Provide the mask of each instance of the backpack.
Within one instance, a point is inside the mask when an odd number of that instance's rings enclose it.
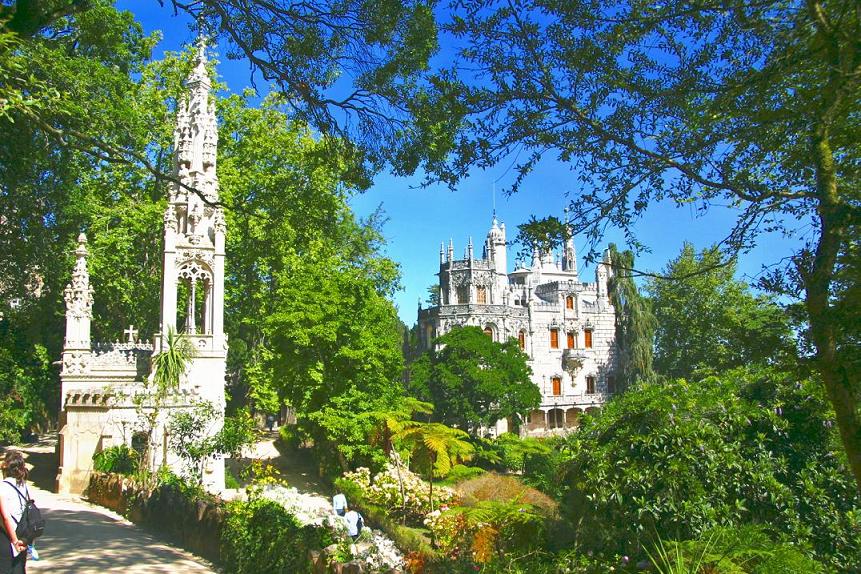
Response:
[[[364,524],[363,517],[359,514],[357,522],[357,533],[360,534],[364,526]]]
[[[29,490],[26,497],[21,492],[14,484],[4,481],[16,490],[19,496],[24,502],[24,509],[20,520],[16,521],[16,534],[19,539],[30,544],[44,533],[45,521],[40,511],[33,500],[29,498]]]

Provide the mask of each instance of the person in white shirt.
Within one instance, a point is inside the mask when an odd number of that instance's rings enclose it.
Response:
[[[3,465],[3,471],[5,478],[0,485],[0,517],[2,517],[2,534],[8,542],[7,551],[0,550],[0,574],[26,574],[27,542],[18,539],[16,532],[17,524],[23,515],[25,502],[19,492],[23,493],[23,497],[29,497],[26,485],[26,480],[28,473],[22,454],[15,450],[9,450],[6,454]]]
[[[342,492],[338,491],[332,499],[333,509],[336,514],[343,517],[345,514],[347,506],[347,501],[345,496]]]
[[[364,525],[363,517],[356,511],[347,509],[344,518],[346,522],[348,533],[355,542],[358,538],[360,533]]]

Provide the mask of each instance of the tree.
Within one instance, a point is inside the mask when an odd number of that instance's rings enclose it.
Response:
[[[417,414],[423,414],[427,415],[433,412],[433,405],[411,397],[402,397],[394,407],[377,411],[372,410],[360,414],[359,418],[370,419],[374,425],[372,433],[368,438],[373,443],[381,443],[385,453],[395,464],[401,497],[402,522],[406,520],[407,511],[406,506],[406,493],[402,473],[402,463],[400,455],[393,448],[393,438],[403,432],[406,427],[411,425],[413,416]]]
[[[439,423],[427,423],[413,422],[405,425],[403,429],[395,435],[394,439],[402,443],[411,454],[410,465],[422,472],[426,473],[429,484],[429,506],[433,512],[433,477],[446,477],[455,463],[460,461],[467,460],[473,450],[472,445],[466,440],[470,437],[462,430],[451,428]]]
[[[255,422],[246,410],[220,421],[219,414],[211,403],[204,400],[194,405],[192,409],[175,412],[170,418],[167,425],[170,449],[185,462],[184,476],[195,484],[200,484],[203,479],[204,465],[209,458],[222,455],[240,456],[243,448],[254,443],[255,435]],[[221,421],[218,430],[214,426]]]
[[[132,397],[144,427],[143,432],[146,439],[144,450],[141,454],[142,470],[152,474],[155,469],[154,455],[156,446],[155,430],[161,421],[162,410],[169,397],[178,390],[182,380],[196,354],[196,350],[187,335],[178,333],[172,328],[163,336],[160,350],[153,355],[151,376],[146,380],[143,390]]]
[[[540,404],[540,390],[530,381],[531,370],[527,364],[528,356],[520,350],[516,340],[512,339],[501,343],[495,342],[477,327],[456,328],[435,340],[434,347],[412,364],[410,384],[414,395],[435,405],[435,420],[475,433],[482,427],[490,427],[502,418],[522,416]]]
[[[248,59],[252,77],[258,72],[266,82],[274,82],[282,93],[292,120],[307,124],[322,134],[329,151],[350,159],[355,166],[353,181],[367,187],[372,173],[388,158],[414,166],[418,159],[397,156],[400,141],[413,130],[410,109],[414,101],[422,99],[419,79],[438,45],[431,1],[371,3],[361,0],[315,2],[311,4],[282,1],[199,1],[169,0],[175,14],[190,17],[209,38],[224,40],[229,47],[227,57]],[[26,51],[47,41],[75,35],[76,22],[99,18],[111,8],[106,0],[53,0],[45,2],[20,0],[0,5],[0,74],[0,115],[4,108],[31,118],[45,136],[97,158],[143,165],[163,181],[173,177],[153,161],[144,147],[106,137],[97,124],[87,125],[99,106],[81,106],[79,98],[100,100],[106,96],[104,90],[70,93],[55,74],[28,74],[27,57],[3,58],[16,50]],[[129,127],[126,122],[114,127],[121,131]],[[102,76],[112,74],[109,67]]]
[[[638,384],[637,390],[617,397],[593,416],[585,417],[578,432],[568,436],[570,458],[560,483],[566,491],[562,509],[578,528],[577,546],[604,556],[640,554],[658,538],[692,539],[718,526],[760,525],[777,539],[786,539],[838,572],[861,561],[861,500],[841,452],[831,409],[819,382],[771,367],[753,366],[723,372],[693,383],[682,380]]]
[[[758,363],[782,362],[794,352],[791,329],[785,311],[767,296],[753,296],[745,284],[734,279],[735,263],[724,265],[719,251],[714,247],[697,254],[691,244],[686,243],[678,257],[667,265],[664,274],[670,277],[685,277],[679,280],[651,279],[647,286],[657,321],[656,352],[656,368],[662,375],[693,380],[704,374],[716,374],[728,369]]]
[[[626,388],[640,381],[650,380],[655,376],[652,368],[654,339],[657,322],[651,308],[650,302],[640,295],[633,278],[634,256],[631,251],[619,252],[615,244],[609,246],[612,272],[608,284],[608,292],[615,311],[617,359],[617,367],[622,388]]]
[[[431,118],[446,113],[463,130],[457,138],[439,138],[452,154],[446,165],[431,165],[445,181],[455,182],[473,166],[486,167],[516,156],[518,175],[514,190],[546,154],[570,163],[581,181],[571,205],[576,232],[586,232],[595,246],[607,224],[622,228],[630,245],[638,246],[633,226],[649,206],[662,201],[704,212],[716,204],[727,205],[738,217],[722,244],[727,259],[752,246],[764,232],[797,232],[800,219],[804,239],[788,263],[802,293],[816,364],[834,408],[849,462],[861,491],[861,412],[859,382],[841,339],[839,291],[833,285],[843,266],[855,268],[859,262],[844,257],[856,243],[861,206],[858,135],[861,94],[861,20],[855,2],[730,2],[711,0],[695,4],[581,0],[553,4],[535,0],[517,3],[465,2],[446,28],[462,46],[454,69],[438,74]]]

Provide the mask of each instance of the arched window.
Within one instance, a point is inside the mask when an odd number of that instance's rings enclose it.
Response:
[[[456,288],[457,304],[465,304],[469,302],[469,288],[466,286],[460,286]]]
[[[492,339],[493,339],[493,329],[490,325],[486,325],[483,331],[483,333]]]
[[[595,376],[586,376],[586,394],[595,394]]]
[[[550,349],[559,349],[559,330],[555,328],[550,329]]]
[[[562,382],[561,377],[552,377],[551,381],[552,385],[552,392],[553,396],[561,396],[562,392]]]
[[[525,331],[521,330],[518,334],[518,342],[520,350],[525,350],[526,344],[526,336]]]
[[[574,309],[574,297],[570,295],[566,297],[565,303],[566,309]]]
[[[588,330],[584,331],[584,336],[585,348],[592,348],[593,346],[593,334],[592,330]]]
[[[576,335],[573,331],[569,331],[567,334],[567,348],[572,349],[576,348]]]

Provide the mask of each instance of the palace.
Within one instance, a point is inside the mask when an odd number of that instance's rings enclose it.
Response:
[[[124,444],[150,454],[149,467],[167,466],[180,475],[183,470],[181,460],[170,450],[167,426],[173,413],[191,409],[203,402],[211,403],[216,414],[210,422],[210,432],[217,432],[223,424],[227,337],[223,330],[225,254],[225,216],[218,202],[218,181],[216,173],[217,127],[214,105],[209,96],[211,85],[206,67],[205,48],[201,42],[195,68],[187,81],[188,97],[179,104],[174,143],[174,175],[164,216],[163,257],[160,328],[151,342],[141,341],[133,326],[125,331],[125,341],[93,343],[89,338],[94,291],[90,284],[87,263],[87,238],[80,234],[71,282],[65,290],[66,328],[61,371],[60,466],[57,478],[57,491],[79,493],[87,486],[95,453],[110,447]],[[196,349],[178,389],[156,400],[152,392],[153,360],[166,346],[169,332],[176,331],[178,326]],[[216,457],[205,462],[202,479],[204,485],[214,492],[224,488],[224,458]]]
[[[473,243],[470,239],[463,259],[455,259],[453,241],[446,248],[441,243],[439,265],[439,305],[426,309],[419,308],[418,321],[423,348],[430,349],[434,339],[459,326],[477,326],[496,341],[514,338],[528,355],[534,383],[542,393],[541,406],[530,414],[520,430],[528,434],[543,434],[577,427],[579,414],[601,406],[616,389],[614,374],[615,337],[615,313],[608,296],[608,281],[611,271],[608,252],[598,265],[594,284],[580,281],[573,238],[567,241],[559,254],[534,252],[530,267],[519,266],[508,274],[505,225],[494,217],[482,249],[482,258],[475,258]],[[495,432],[504,432],[510,428],[510,421],[498,421]]]

